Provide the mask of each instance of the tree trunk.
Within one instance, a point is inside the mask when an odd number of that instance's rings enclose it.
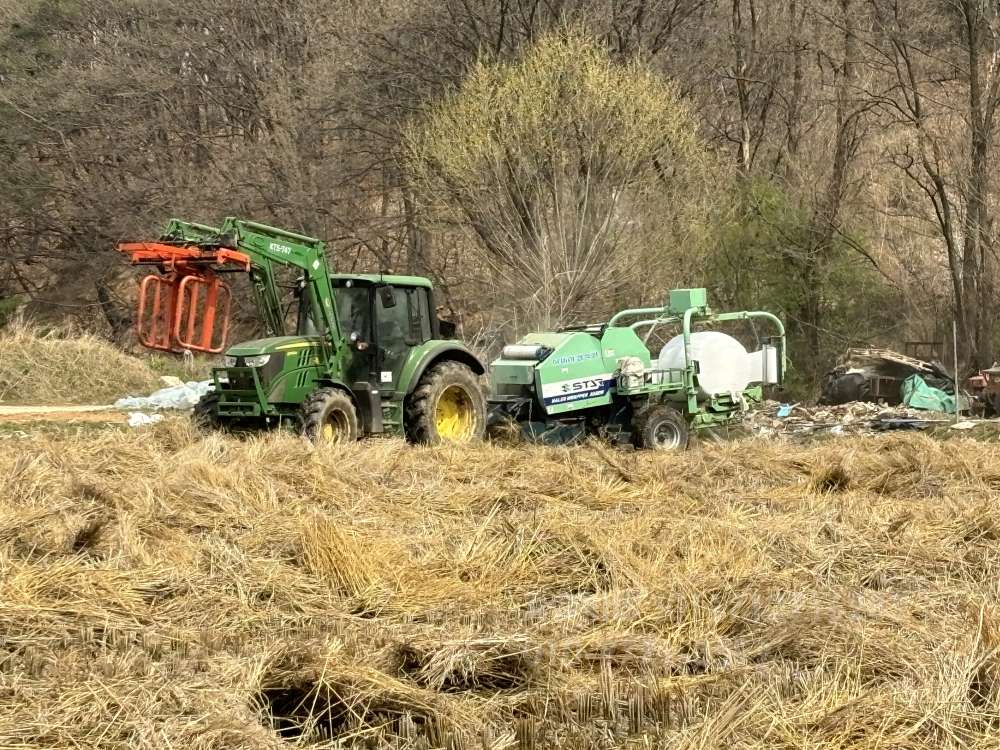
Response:
[[[427,276],[427,268],[425,252],[426,237],[424,231],[420,228],[416,214],[416,207],[412,189],[409,185],[405,185],[402,190],[407,247],[407,268],[410,275]]]
[[[980,50],[988,30],[983,27],[987,23],[976,1],[964,0],[961,7],[968,52],[969,79],[968,84],[970,132],[969,150],[970,166],[966,204],[962,266],[962,287],[964,306],[961,317],[964,359],[971,368],[990,365],[989,333],[985,308],[988,304],[982,277],[982,266],[987,245],[990,221],[989,212],[989,156],[991,151],[995,97],[984,83]],[[988,81],[996,74],[994,59],[994,68],[987,76]]]
[[[803,274],[804,301],[800,310],[800,323],[805,330],[807,346],[813,361],[818,361],[822,353],[820,332],[823,324],[822,273],[834,250],[841,223],[842,206],[850,168],[857,149],[859,111],[854,108],[855,63],[857,52],[855,24],[851,8],[852,0],[839,0],[843,33],[842,58],[834,77],[836,112],[835,118],[836,126],[830,176],[823,195],[813,214],[811,234],[813,241],[805,251]]]
[[[739,142],[738,165],[740,170],[744,175],[749,174],[752,161],[750,116],[751,118],[750,87],[748,74],[754,52],[756,32],[756,10],[752,0],[750,0],[750,32],[745,32],[742,8],[742,0],[732,0],[731,33],[735,59],[733,73],[735,81],[739,111]]]
[[[133,325],[132,316],[116,303],[107,285],[102,280],[95,283],[97,299],[103,314],[112,332],[112,340],[119,345],[124,344],[131,334]]]

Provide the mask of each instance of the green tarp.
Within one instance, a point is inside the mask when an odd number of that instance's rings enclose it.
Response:
[[[901,395],[903,404],[914,409],[950,413],[955,413],[956,405],[954,396],[946,393],[942,390],[927,385],[920,375],[914,374],[904,380],[901,387]]]

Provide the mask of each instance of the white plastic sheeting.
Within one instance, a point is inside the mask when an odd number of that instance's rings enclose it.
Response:
[[[644,371],[643,360],[637,357],[624,357],[619,360],[619,374],[623,382],[627,387],[634,388],[640,387],[643,383]]]
[[[715,395],[741,392],[753,381],[754,369],[748,352],[738,340],[724,333],[716,331],[699,331],[691,334],[691,358],[699,364],[698,382],[703,395]],[[658,365],[660,369],[684,369],[685,357],[683,335],[678,335],[667,342],[660,352]]]
[[[183,410],[193,408],[204,395],[210,391],[213,385],[212,381],[192,381],[160,389],[147,396],[132,396],[120,399],[114,403],[114,408],[126,410],[143,410],[178,409]]]

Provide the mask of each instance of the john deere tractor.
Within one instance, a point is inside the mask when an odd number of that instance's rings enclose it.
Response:
[[[478,381],[486,368],[461,342],[451,339],[455,326],[436,318],[433,286],[425,277],[330,273],[323,241],[246,220],[227,218],[219,228],[171,219],[158,241],[119,244],[135,265],[152,265],[158,270],[141,281],[137,330],[142,343],[153,349],[224,354],[224,366],[213,370],[214,389],[196,406],[195,418],[208,426],[244,428],[292,425],[314,441],[353,440],[363,435],[394,434],[424,443],[467,440],[481,436],[485,426],[485,397]],[[267,336],[227,347],[231,293],[221,276],[237,272],[248,273]],[[293,268],[297,274],[291,311],[283,305],[278,273],[283,266]]]

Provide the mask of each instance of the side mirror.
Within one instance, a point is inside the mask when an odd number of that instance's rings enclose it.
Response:
[[[388,309],[396,306],[396,301],[394,289],[391,285],[379,286],[379,296],[383,308]]]
[[[445,339],[455,338],[457,333],[457,327],[454,322],[445,320],[439,320],[438,323],[440,335]]]

